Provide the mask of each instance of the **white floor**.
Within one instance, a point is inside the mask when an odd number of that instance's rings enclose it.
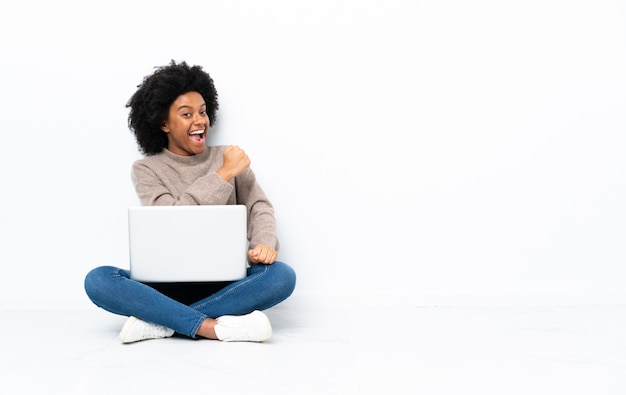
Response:
[[[116,338],[124,319],[96,309],[57,311],[0,311],[3,329],[0,345],[0,394],[196,394],[382,394],[536,395],[541,394],[583,394],[587,395],[626,394],[626,306],[536,307],[375,307],[335,305],[302,305],[287,302],[266,312],[273,322],[274,336],[268,343],[223,343],[216,341],[173,338],[121,345]]]

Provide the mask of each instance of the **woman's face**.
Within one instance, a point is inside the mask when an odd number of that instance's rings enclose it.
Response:
[[[180,95],[170,106],[167,119],[163,123],[162,130],[167,133],[168,141],[168,149],[177,155],[188,156],[199,154],[205,151],[206,147],[206,137],[208,129],[210,125],[210,121],[206,112],[206,104],[203,98],[198,92],[193,91]]]

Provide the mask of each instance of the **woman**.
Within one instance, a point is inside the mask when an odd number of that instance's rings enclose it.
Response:
[[[218,105],[217,94],[211,77],[199,67],[172,61],[169,65],[157,68],[154,73],[145,78],[127,104],[130,109],[129,124],[145,157],[132,165],[132,180],[142,205],[209,205],[240,204],[246,206],[248,215],[249,265],[246,279],[226,283],[184,283],[144,284],[130,279],[128,270],[107,266],[95,268],[85,278],[85,291],[94,304],[112,313],[129,316],[118,336],[123,344],[142,340],[169,337],[176,333],[193,338],[217,339],[224,341],[265,341],[272,336],[271,324],[262,310],[272,307],[289,297],[295,287],[296,277],[292,268],[277,260],[279,245],[273,207],[256,181],[248,156],[241,148],[234,146],[206,146],[208,128],[214,124]]]

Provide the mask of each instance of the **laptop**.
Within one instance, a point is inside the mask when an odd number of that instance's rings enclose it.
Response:
[[[130,268],[130,275],[132,279],[143,282],[200,282],[235,281],[245,277],[248,264],[247,257],[248,244],[247,235],[247,213],[244,205],[202,205],[200,206],[145,206],[129,207],[128,212]]]

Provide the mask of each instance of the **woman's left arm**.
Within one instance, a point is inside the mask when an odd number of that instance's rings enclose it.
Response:
[[[277,254],[280,246],[277,234],[277,229],[274,210],[273,206],[256,180],[256,176],[251,169],[248,169],[235,178],[235,183],[237,199],[237,204],[242,204],[246,206],[247,212],[249,245],[251,250],[255,250],[257,246],[262,245],[271,249]]]

